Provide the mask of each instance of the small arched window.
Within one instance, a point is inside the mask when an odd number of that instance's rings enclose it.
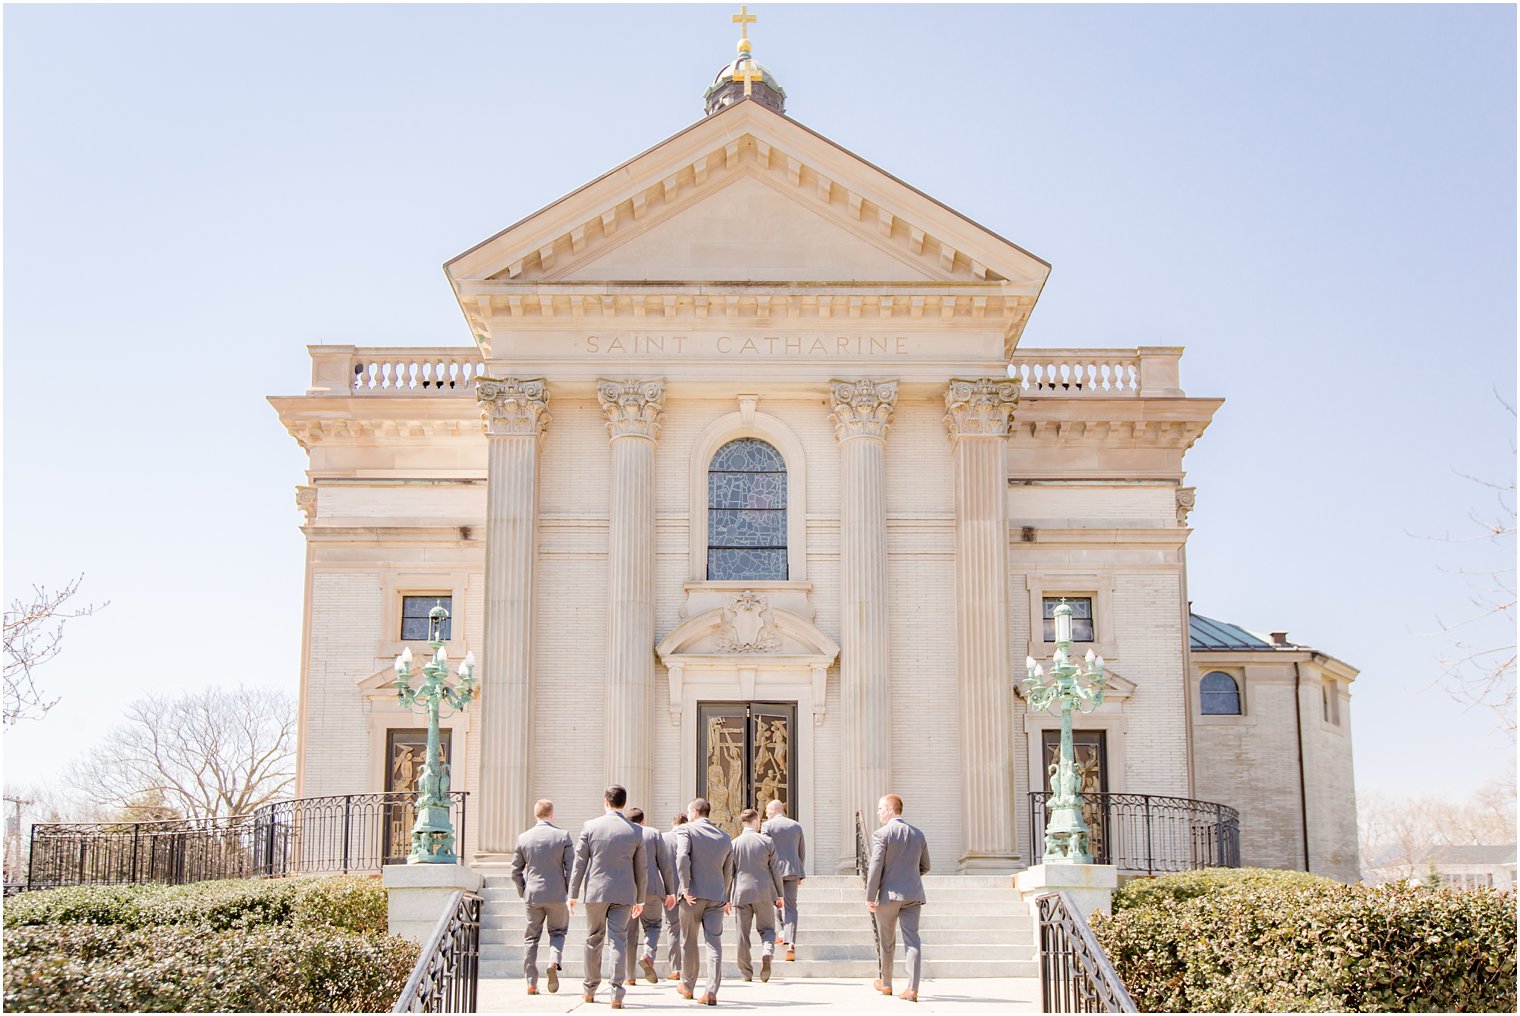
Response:
[[[1201,713],[1205,715],[1241,715],[1241,710],[1239,689],[1234,677],[1225,673],[1216,671],[1205,674],[1200,684]]]
[[[708,526],[707,579],[712,580],[784,580],[788,578],[787,539],[787,479],[785,463],[776,448],[756,438],[742,438],[724,444],[714,455],[708,470]]]

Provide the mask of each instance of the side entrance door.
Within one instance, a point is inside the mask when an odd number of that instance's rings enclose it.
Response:
[[[734,837],[741,831],[737,815],[747,807],[762,810],[770,800],[782,800],[789,815],[797,815],[796,776],[795,703],[708,703],[699,703],[698,711],[696,795],[704,797],[712,804],[711,821]]]

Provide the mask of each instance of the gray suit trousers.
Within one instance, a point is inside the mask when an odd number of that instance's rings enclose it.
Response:
[[[537,956],[541,936],[547,925],[550,942],[550,964],[562,965],[562,956],[569,919],[568,906],[564,903],[550,904],[526,904],[526,918],[524,969],[527,986],[536,986],[538,978]]]
[[[797,897],[801,879],[796,878],[784,878],[783,883],[783,900],[784,904],[781,917],[782,931],[782,938],[789,944],[796,944],[796,938],[798,917],[797,908]]]
[[[763,901],[751,904],[736,904],[734,908],[738,927],[737,966],[745,979],[753,978],[754,970],[751,955],[751,922],[757,926],[762,942],[762,955],[772,955],[774,951],[775,935],[775,909],[773,903]]]
[[[624,998],[625,990],[622,982],[628,978],[631,967],[627,949],[627,928],[631,907],[626,904],[586,903],[587,936],[585,944],[585,994],[594,994],[602,979],[602,953],[604,942],[610,938],[612,949],[612,997],[617,1000]]]
[[[683,945],[681,969],[683,986],[694,994],[699,967],[698,952],[699,933],[706,944],[708,979],[705,993],[716,995],[721,983],[723,957],[722,936],[725,905],[722,901],[699,899],[693,904],[683,901],[679,904]]]
[[[921,969],[921,943],[919,935],[919,919],[923,903],[880,900],[875,915],[880,942],[879,951],[879,963],[880,979],[884,988],[891,987],[894,964],[896,926],[901,925],[909,980],[908,989],[918,991]]]
[[[668,941],[667,952],[667,959],[670,973],[681,970],[682,957],[681,915],[683,908],[682,903],[678,900],[676,907],[663,911],[664,929]]]
[[[637,961],[647,955],[652,960],[655,956],[658,948],[664,911],[664,896],[652,895],[645,898],[644,909],[639,919],[629,919],[627,931],[629,963],[629,976],[636,979]],[[642,949],[639,945],[642,937]]]

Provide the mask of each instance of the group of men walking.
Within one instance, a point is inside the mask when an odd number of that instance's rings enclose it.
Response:
[[[538,950],[543,933],[549,933],[550,957],[546,969],[546,989],[557,992],[568,922],[578,902],[584,904],[586,923],[584,1001],[593,1002],[602,979],[604,945],[612,941],[612,1008],[621,1008],[636,964],[649,983],[659,983],[655,965],[662,929],[668,937],[668,979],[677,981],[680,996],[715,1006],[722,975],[724,918],[736,913],[739,935],[737,960],[743,981],[753,980],[752,929],[761,937],[759,980],[769,981],[777,944],[786,945],[785,960],[795,960],[798,887],[805,877],[805,837],[801,824],[787,817],[780,801],[769,802],[764,823],[754,808],[740,812],[741,833],[734,839],[710,820],[710,802],[697,797],[664,834],[646,825],[643,811],[627,807],[627,790],[615,785],[604,792],[604,815],[585,824],[577,843],[553,823],[554,805],[546,799],[535,803],[536,824],[519,837],[511,874],[527,910],[524,964],[528,995],[538,994]],[[878,924],[880,972],[873,987],[890,995],[895,929],[900,923],[907,952],[910,984],[901,997],[917,1002],[920,962],[918,911],[924,901],[921,875],[930,869],[923,833],[901,820],[902,799],[890,794],[881,799],[867,885],[867,904]],[[706,952],[707,980],[698,996],[699,935]]]

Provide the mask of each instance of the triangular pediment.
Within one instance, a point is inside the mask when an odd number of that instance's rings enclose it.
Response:
[[[660,282],[976,282],[994,284],[1030,299],[1037,294],[1050,270],[1046,263],[812,131],[752,101],[742,101],[698,123],[448,262],[445,269],[468,313],[484,287],[495,283]]]

